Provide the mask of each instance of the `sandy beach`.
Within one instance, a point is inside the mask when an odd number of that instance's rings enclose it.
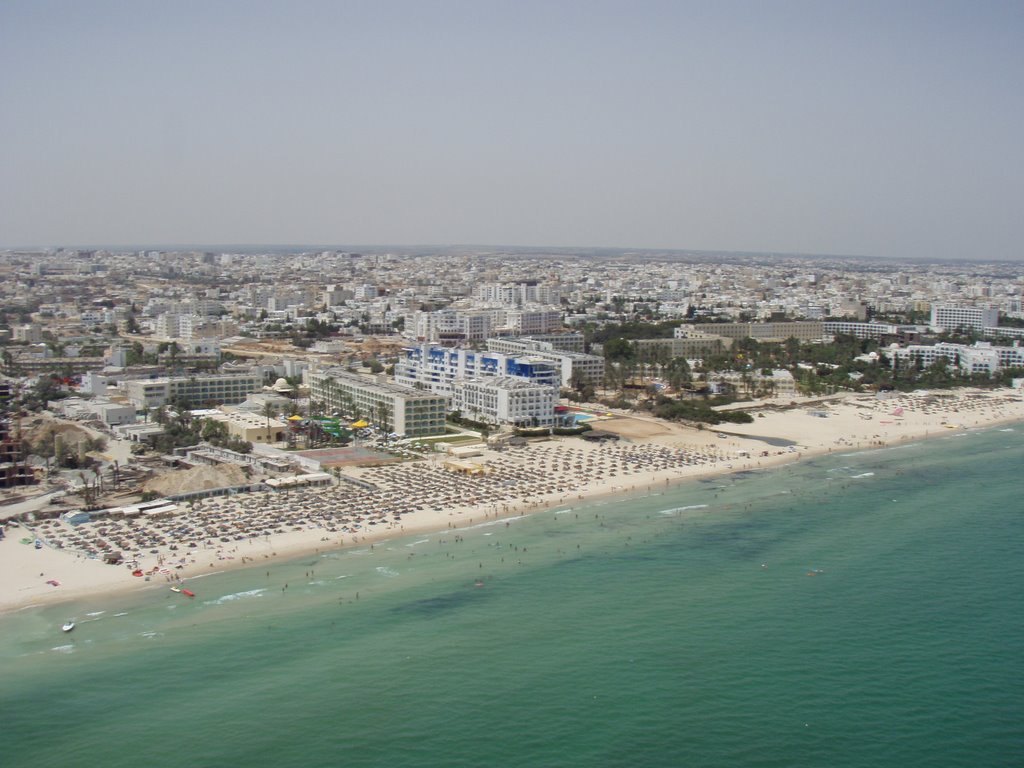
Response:
[[[182,506],[165,518],[98,519],[76,527],[57,519],[10,526],[0,548],[0,613],[117,591],[157,589],[200,575],[354,545],[370,545],[398,535],[439,532],[565,505],[605,495],[639,492],[712,474],[768,467],[814,455],[889,445],[1024,420],[1024,396],[1020,390],[957,390],[876,396],[851,394],[822,398],[784,398],[736,405],[754,414],[754,423],[698,429],[635,415],[611,415],[593,423],[595,428],[617,434],[621,439],[592,442],[573,437],[536,440],[522,447],[486,451],[470,460],[482,469],[475,472],[454,472],[442,454],[420,461],[344,470],[347,481],[326,487],[212,498]],[[135,566],[109,565],[91,554],[117,550]]]

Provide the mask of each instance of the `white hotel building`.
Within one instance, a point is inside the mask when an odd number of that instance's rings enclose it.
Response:
[[[552,427],[555,422],[554,410],[557,402],[557,390],[516,377],[494,377],[483,379],[456,381],[452,388],[451,402],[453,409],[459,411],[461,415],[472,420],[523,427]]]
[[[443,434],[445,430],[446,401],[443,396],[419,389],[381,381],[340,368],[333,368],[322,372],[306,372],[306,379],[310,389],[310,401],[320,405],[329,413],[339,412],[352,417],[365,417],[386,431],[413,437]]]
[[[250,394],[261,389],[263,377],[259,373],[238,375],[232,374],[198,375],[192,376],[129,380],[122,383],[126,396],[137,408],[144,409],[159,407],[175,400],[184,400],[193,408],[206,407],[224,404],[239,404]]]
[[[485,352],[425,344],[405,349],[406,357],[395,365],[395,379],[398,384],[422,387],[448,398],[451,408],[474,420],[523,426],[551,426],[554,422],[554,412],[562,376],[560,365],[552,360],[528,355],[519,357],[493,352]]]
[[[1024,346],[994,346],[987,342],[979,342],[971,346],[958,344],[940,343],[928,346],[922,345],[911,345],[902,348],[894,345],[880,351],[888,357],[903,364],[919,361],[925,367],[932,365],[936,360],[945,359],[949,365],[957,365],[964,373],[993,373],[1005,368],[1024,368]]]
[[[947,331],[952,331],[962,328],[981,332],[986,328],[998,326],[998,307],[966,307],[950,305],[934,305],[932,309],[930,324],[932,328]]]
[[[423,344],[404,349],[405,357],[395,364],[395,383],[407,386],[422,386],[436,393],[450,395],[453,382],[459,380],[490,377],[516,377],[547,386],[557,391],[561,378],[560,370],[553,361],[536,356],[526,355],[518,357],[495,352],[483,352],[465,349],[453,349],[431,344]]]

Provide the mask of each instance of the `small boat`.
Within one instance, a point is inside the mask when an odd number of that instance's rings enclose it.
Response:
[[[174,592],[179,593],[182,591],[180,587],[174,586],[173,585],[170,589]]]
[[[187,589],[182,589],[181,592],[185,595],[190,598],[195,597],[195,594],[191,591]]]
[[[69,621],[64,623],[62,627],[62,632],[70,632],[74,629],[75,625],[73,621]]]

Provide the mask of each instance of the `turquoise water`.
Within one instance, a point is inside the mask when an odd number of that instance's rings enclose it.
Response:
[[[393,540],[366,550],[345,551],[192,581],[193,602],[162,588],[128,598],[26,611],[0,619],[0,709],[4,766],[849,766],[1019,766],[1024,752],[1024,521],[1020,470],[1024,463],[1024,428],[951,436],[928,443],[820,459],[766,472],[742,473],[595,505],[546,513],[460,532]],[[80,622],[72,636],[58,630],[68,615]]]

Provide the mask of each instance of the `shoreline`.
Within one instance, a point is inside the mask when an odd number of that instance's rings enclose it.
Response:
[[[819,397],[762,401],[749,408],[756,415],[753,423],[720,425],[723,431],[688,427],[643,416],[613,416],[594,425],[620,435],[620,442],[592,444],[577,438],[555,438],[500,452],[487,450],[480,462],[494,469],[494,474],[471,479],[447,473],[441,456],[383,468],[347,469],[344,474],[394,492],[396,506],[421,493],[434,508],[377,517],[348,531],[330,530],[322,523],[287,521],[270,536],[212,540],[185,550],[156,546],[157,554],[143,554],[139,566],[152,575],[134,578],[126,568],[49,547],[37,550],[18,541],[24,537],[35,538],[36,530],[24,526],[8,529],[0,548],[0,616],[94,597],[138,593],[213,574],[382,542],[399,536],[437,534],[556,508],[679,486],[697,479],[776,467],[832,453],[870,450],[1024,421],[1024,398],[1019,390],[966,390],[894,395],[888,399],[852,394],[823,402]],[[249,494],[207,504],[216,515],[258,514],[275,505],[289,509],[322,506],[332,509],[353,504],[351,488],[343,484],[326,491],[292,492],[284,497]],[[502,488],[502,478],[522,478],[523,494]],[[764,441],[791,440],[797,445],[785,448]],[[497,487],[503,495],[486,498]]]

